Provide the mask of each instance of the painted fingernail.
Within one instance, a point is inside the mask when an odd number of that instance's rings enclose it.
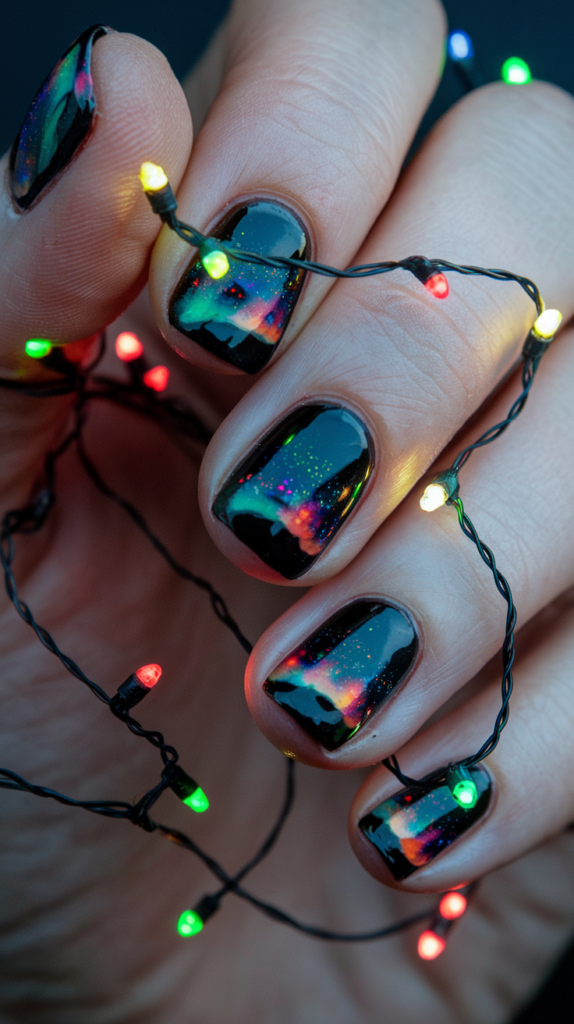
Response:
[[[267,268],[233,260],[228,272],[220,279],[213,281],[199,260],[194,260],[179,283],[172,297],[169,310],[169,322],[179,331],[218,357],[250,374],[258,372],[266,365],[282,338],[302,288],[305,272],[294,269]],[[301,223],[290,210],[275,202],[262,200],[243,205],[227,216],[213,231],[213,236],[235,247],[262,255],[304,259],[307,251],[307,238]]]
[[[354,413],[338,406],[323,404],[302,405],[290,414],[259,442],[252,452],[228,479],[214,502],[213,513],[267,564],[286,578],[295,579],[308,570],[332,540],[361,497],[373,466],[373,446],[367,429]]]
[[[413,625],[404,613],[381,601],[359,600],[333,615],[320,629],[311,635],[273,670],[264,684],[264,690],[300,724],[308,733],[328,750],[335,750],[347,741],[384,702],[409,671],[416,657],[417,639]]]
[[[427,792],[414,787],[406,788],[377,806],[358,823],[363,833],[375,846],[395,879],[401,881],[429,863],[462,835],[483,816],[487,809],[492,795],[491,781],[486,769],[476,766],[468,770],[476,789],[475,800],[463,802],[452,794],[456,784],[444,782]]]
[[[103,25],[91,27],[81,34],[58,62],[44,82],[32,103],[12,147],[9,168],[11,192],[16,206],[22,211],[28,209],[46,187],[66,168],[90,133],[93,123],[96,105],[91,69],[92,48],[97,39],[109,32]]]

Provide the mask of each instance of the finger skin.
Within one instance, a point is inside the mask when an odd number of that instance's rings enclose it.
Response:
[[[445,13],[435,0],[320,0],[311,4],[303,0],[243,0],[235,5],[226,32],[226,77],[199,136],[188,172],[178,194],[180,217],[205,232],[212,229],[224,211],[249,198],[275,199],[291,208],[306,226],[314,259],[343,265],[349,262],[390,195],[416,128],[437,84],[440,72]],[[226,375],[240,372],[234,365],[217,358],[171,325],[168,309],[172,293],[191,257],[190,248],[174,236],[163,235],[155,248],[150,280],[150,292],[157,320],[167,341],[188,360]],[[282,353],[308,320],[333,282],[325,278],[310,278],[279,347]]]
[[[202,511],[211,536],[228,558],[258,578],[287,585],[312,585],[337,573],[355,558],[365,543],[514,362],[535,315],[533,305],[518,285],[451,276],[451,296],[441,304],[416,281],[399,272],[381,279],[340,282],[279,363],[268,370],[226,420],[212,442],[202,468]],[[570,253],[574,244],[574,101],[552,86],[538,84],[524,93],[493,85],[477,92],[448,114],[413,166],[358,259],[362,262],[420,252],[484,266],[501,266],[530,276],[539,284],[548,306],[558,306],[568,318],[574,307]],[[375,455],[370,485],[344,527],[308,572],[293,583],[261,559],[213,514],[213,502],[231,473],[266,432],[297,405],[320,399],[335,401],[359,415],[372,433]],[[537,217],[533,224],[532,209],[536,203]]]

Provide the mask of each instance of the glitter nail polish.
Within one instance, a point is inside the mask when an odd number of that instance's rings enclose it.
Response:
[[[284,333],[302,288],[305,273],[294,269],[268,268],[233,260],[225,276],[215,281],[210,277],[200,261],[195,259],[187,270],[172,296],[169,309],[169,321],[176,329],[218,357],[250,374],[260,371],[272,356]],[[231,213],[211,233],[229,245],[262,255],[305,259],[307,249],[307,238],[302,225],[290,210],[275,202],[263,200],[243,205]]]
[[[29,109],[11,150],[9,170],[12,199],[21,211],[28,209],[41,193],[65,169],[89,134],[93,124],[96,105],[91,69],[92,48],[97,39],[109,32],[103,25],[91,27],[81,34],[59,61],[43,83]]]
[[[372,600],[357,600],[334,615],[318,630],[312,634],[271,672],[264,686],[265,691],[303,727],[305,731],[329,750],[335,750],[356,733],[374,711],[381,706],[409,671],[416,657],[417,639],[413,625],[403,612],[383,602]]]
[[[426,792],[414,787],[406,788],[377,806],[358,823],[363,833],[375,846],[395,879],[401,881],[429,863],[462,835],[484,815],[490,803],[492,787],[489,775],[483,767],[476,766],[468,770],[477,790],[477,801],[470,807],[463,807],[456,799],[446,781]]]
[[[360,499],[373,468],[373,445],[365,425],[349,410],[330,404],[311,404],[298,407],[266,435],[228,479],[214,502],[213,509],[215,516],[226,525],[267,564],[288,579],[298,578],[310,568],[334,537]]]

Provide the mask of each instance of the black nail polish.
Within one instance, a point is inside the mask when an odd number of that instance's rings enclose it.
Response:
[[[41,87],[29,109],[11,150],[9,169],[12,198],[19,209],[27,210],[41,193],[65,169],[89,134],[92,127],[96,106],[91,69],[92,49],[94,42],[109,31],[103,26],[99,25],[91,27],[81,34],[58,62]]]
[[[214,502],[213,513],[224,523],[267,564],[288,579],[295,579],[307,571],[332,540],[361,497],[373,466],[373,446],[366,428],[354,413],[338,406],[323,404],[299,406],[265,436],[227,481]]]
[[[470,806],[464,806],[453,796],[453,787],[446,780],[426,793],[415,787],[406,788],[377,806],[358,823],[362,832],[375,846],[395,879],[401,881],[429,863],[462,835],[485,814],[491,798],[492,787],[489,775],[482,767],[476,766],[468,770],[476,789],[476,801]]]
[[[284,334],[303,284],[304,272],[293,269],[269,268],[232,261],[228,272],[220,279],[213,281],[199,260],[194,260],[177,287],[170,302],[169,321],[176,329],[218,357],[250,374],[260,371],[268,362]],[[241,206],[214,229],[213,236],[235,247],[262,255],[305,259],[307,250],[307,238],[302,225],[290,210],[274,202],[262,200]]]
[[[335,750],[356,733],[369,717],[390,695],[412,666],[417,652],[417,639],[413,625],[401,611],[381,601],[358,600],[333,615],[320,629],[311,635],[273,670],[264,685],[265,691],[299,723],[308,733],[328,750]]]

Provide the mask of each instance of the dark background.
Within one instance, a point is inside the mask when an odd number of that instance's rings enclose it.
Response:
[[[0,39],[0,153],[8,148],[37,89],[58,58],[81,31],[92,23],[109,24],[118,30],[132,32],[149,40],[164,52],[178,77],[183,77],[206,46],[212,33],[230,5],[227,0],[162,0],[159,4],[144,0],[55,0],[30,0],[25,4],[8,3],[3,2]],[[463,28],[472,38],[485,81],[499,80],[502,63],[508,56],[519,56],[529,64],[533,77],[553,82],[574,94],[574,0],[545,0],[544,4],[525,0],[443,0],[452,29]],[[560,1024],[571,1015],[574,995],[574,946],[565,956],[540,994],[512,1024]],[[447,64],[442,82],[421,127],[420,138],[431,125],[462,93],[454,68]]]

